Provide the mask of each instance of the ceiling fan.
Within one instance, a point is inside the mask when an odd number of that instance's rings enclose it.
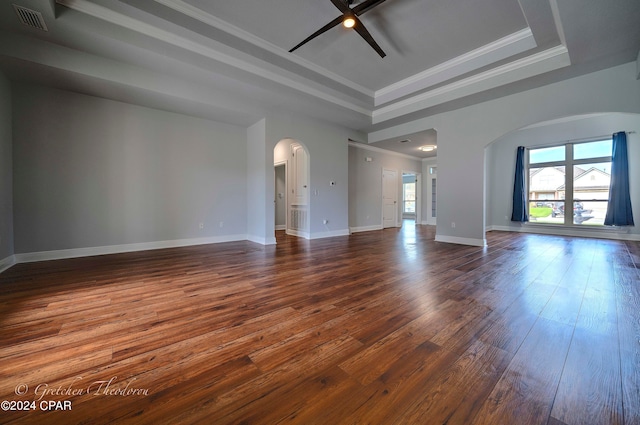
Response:
[[[353,28],[383,59],[386,55],[359,19],[358,16],[362,14],[385,1],[386,0],[367,0],[357,5],[352,8],[350,7],[354,0],[331,0],[334,6],[340,10],[343,14],[330,22],[312,34],[288,52],[292,52],[313,39],[341,23],[347,28]]]

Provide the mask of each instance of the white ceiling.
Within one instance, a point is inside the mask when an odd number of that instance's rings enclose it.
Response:
[[[13,0],[17,4],[41,12],[50,31],[45,32],[20,24],[10,2],[0,4],[0,66],[11,79],[30,81],[99,96],[247,126],[274,109],[302,113],[368,133],[429,115],[635,60],[640,47],[640,0],[387,0],[359,17],[387,55],[383,59],[356,33],[338,25],[291,53],[287,51],[312,33],[341,14],[329,0]],[[422,157],[434,155],[418,153],[416,143],[400,143],[396,140],[382,140],[374,146]],[[434,132],[407,135],[412,141],[435,140]]]

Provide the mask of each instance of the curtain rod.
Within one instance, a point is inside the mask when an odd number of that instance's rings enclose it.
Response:
[[[593,141],[606,140],[611,138],[615,133],[609,133],[611,134],[607,134],[598,136],[592,136],[585,138],[580,138],[564,140],[565,143],[578,142],[586,142]],[[626,134],[634,134],[637,132],[633,131],[625,131]]]

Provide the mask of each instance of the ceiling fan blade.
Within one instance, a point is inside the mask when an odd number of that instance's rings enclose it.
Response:
[[[375,41],[371,35],[362,23],[358,17],[354,16],[356,23],[354,27],[353,27],[368,44],[383,58],[387,55],[386,54]]]
[[[337,8],[343,13],[350,11],[350,9],[346,1],[340,0],[331,0],[331,1],[334,5]]]
[[[368,11],[369,10],[385,1],[386,0],[366,0],[366,1],[354,7],[352,10],[353,13],[358,16]]]
[[[341,23],[343,19],[343,16],[339,16],[312,34],[300,43],[288,51],[292,52],[313,39]]]

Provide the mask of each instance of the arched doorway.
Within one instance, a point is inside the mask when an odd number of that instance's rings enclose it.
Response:
[[[310,209],[309,166],[309,153],[305,146],[298,140],[287,138],[279,141],[274,148],[274,175],[282,174],[284,167],[284,182],[275,182],[276,186],[274,203],[276,207],[276,218],[275,229],[281,229],[283,224],[287,234],[310,239],[309,222]],[[282,216],[277,214],[285,214],[284,221]],[[284,192],[280,191],[284,187]]]

